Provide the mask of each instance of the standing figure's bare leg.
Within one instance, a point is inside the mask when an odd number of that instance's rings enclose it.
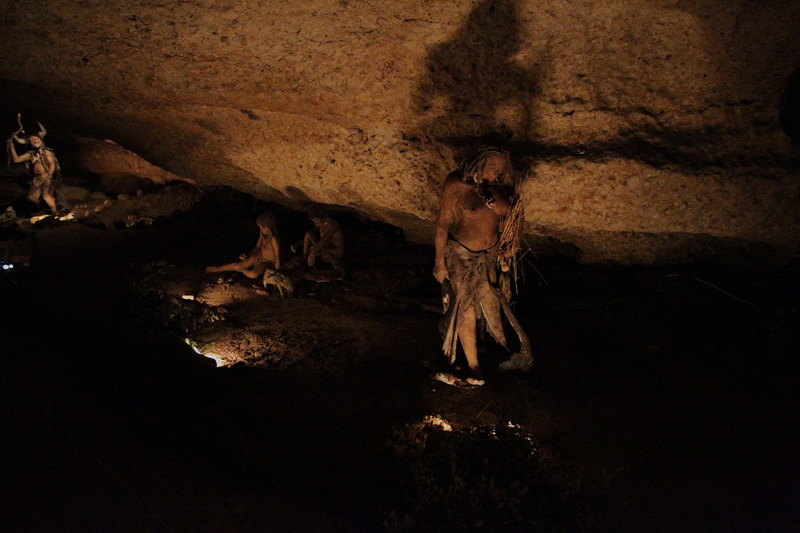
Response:
[[[476,315],[474,307],[470,306],[463,314],[458,325],[458,331],[459,339],[469,367],[468,372],[467,383],[474,385],[484,385],[484,380],[479,365],[478,360],[476,334]]]
[[[45,202],[50,208],[54,216],[57,214],[57,208],[55,198],[52,194],[46,192],[41,196]]]
[[[26,198],[35,205],[39,205],[41,190],[32,186]]]

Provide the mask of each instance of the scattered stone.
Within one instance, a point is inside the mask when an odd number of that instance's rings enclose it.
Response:
[[[102,202],[108,199],[107,195],[101,191],[93,191],[89,196],[89,200],[97,201]]]

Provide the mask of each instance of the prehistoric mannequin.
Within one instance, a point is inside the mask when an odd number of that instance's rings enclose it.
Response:
[[[280,244],[277,232],[275,216],[269,212],[263,212],[256,220],[260,233],[259,238],[254,248],[247,254],[240,255],[240,261],[219,266],[211,266],[204,270],[208,273],[214,273],[230,271],[243,273],[246,277],[253,279],[263,276],[268,268],[280,269]]]
[[[330,263],[333,268],[338,269],[342,267],[341,260],[344,254],[344,235],[338,223],[331,218],[327,210],[322,205],[315,205],[309,211],[308,215],[316,228],[305,233],[303,244],[303,255],[309,267],[314,267],[318,259]]]
[[[446,178],[443,188],[435,240],[435,257],[434,276],[446,290],[446,310],[441,324],[444,336],[443,352],[451,365],[455,362],[457,341],[461,343],[468,365],[467,383],[480,386],[484,383],[477,355],[476,329],[478,316],[482,316],[490,333],[499,344],[506,346],[502,323],[502,313],[509,320],[520,338],[522,350],[501,365],[501,370],[529,370],[532,362],[528,339],[512,312],[507,301],[498,288],[498,260],[513,259],[518,250],[518,244],[501,250],[500,242],[501,222],[511,209],[513,192],[511,163],[507,153],[493,147],[482,147],[474,159],[465,163]]]
[[[39,123],[40,131],[36,134],[20,137],[21,128],[7,140],[7,148],[11,163],[26,163],[30,169],[32,180],[27,197],[29,201],[37,206],[42,198],[54,215],[59,214],[59,210],[65,210],[67,206],[63,198],[63,184],[61,180],[60,167],[53,151],[45,146],[43,139],[47,132],[45,128]],[[16,151],[15,142],[30,147],[28,151],[20,155]]]

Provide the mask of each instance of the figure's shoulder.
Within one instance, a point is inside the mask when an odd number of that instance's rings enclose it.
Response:
[[[461,171],[457,169],[451,172],[446,176],[445,183],[458,182],[463,182],[462,177]]]
[[[443,185],[443,189],[445,192],[463,190],[461,189],[470,188],[468,184],[464,182],[459,171],[452,171],[446,178]]]

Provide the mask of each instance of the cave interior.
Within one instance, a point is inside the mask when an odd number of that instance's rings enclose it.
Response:
[[[0,529],[12,531],[794,531],[800,518],[800,362],[800,209],[800,36],[800,9],[791,2],[612,2],[498,0],[373,4],[314,0],[306,5],[187,2],[135,6],[58,1],[38,15],[0,12],[0,31],[11,38],[0,61],[0,125],[47,126],[46,143],[58,157],[67,209],[57,218],[27,199],[31,171],[22,163],[0,167],[0,320],[2,324]],[[442,181],[471,151],[487,142],[505,148],[528,193],[513,307],[534,348],[531,372],[501,372],[497,366],[519,347],[507,323],[508,350],[483,334],[479,340],[484,386],[449,385],[435,379],[429,363],[441,355],[442,289],[433,277],[434,233]],[[309,276],[293,246],[313,227],[306,213],[314,203],[325,204],[344,232],[343,279]],[[255,219],[266,210],[275,215],[291,291],[233,272],[205,272],[248,252],[259,237]]]

